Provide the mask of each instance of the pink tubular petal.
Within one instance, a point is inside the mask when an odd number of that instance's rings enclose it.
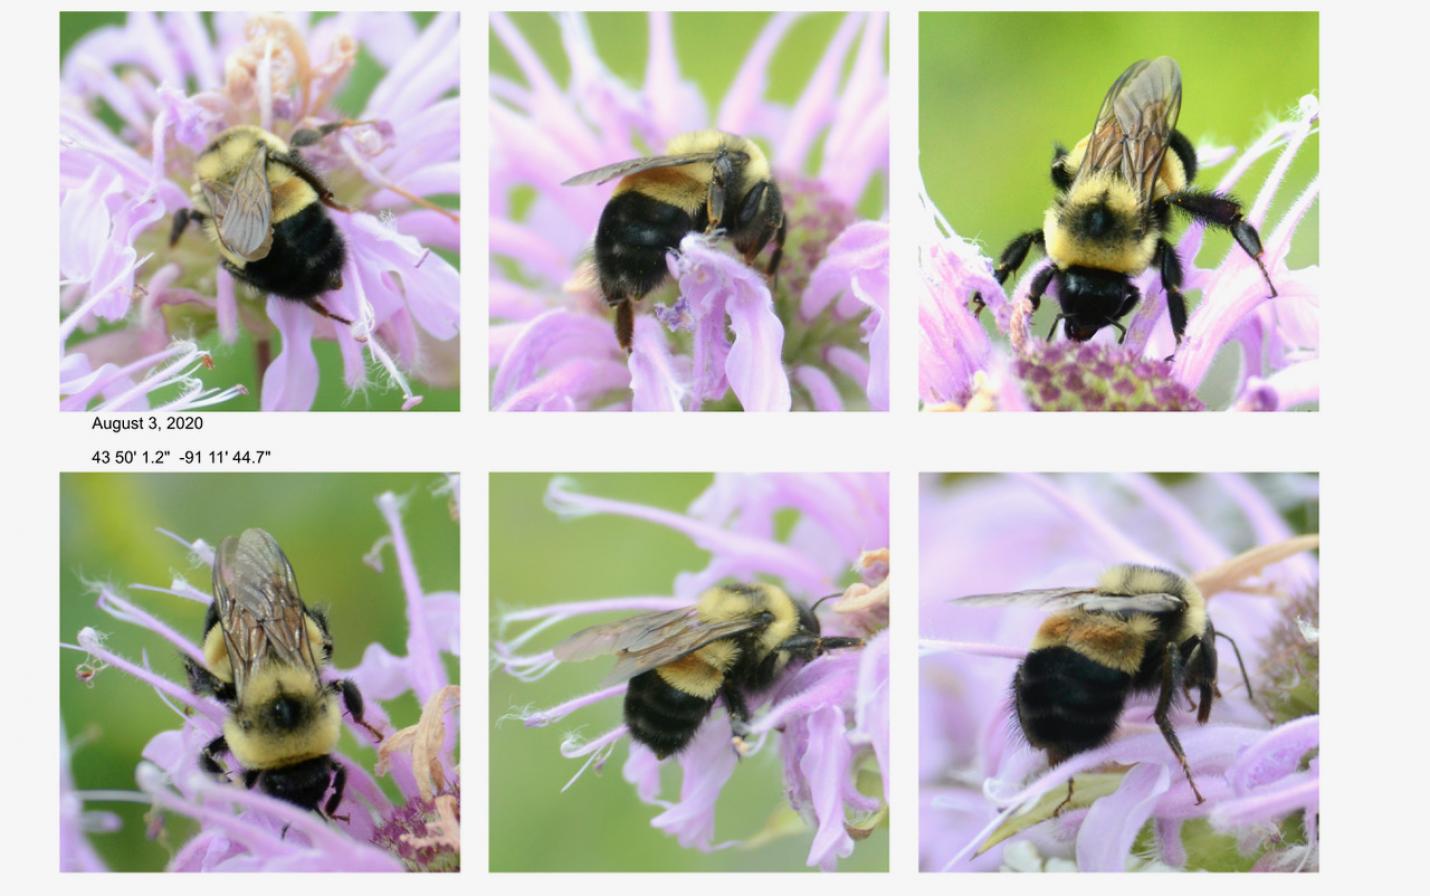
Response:
[[[631,356],[628,362],[632,395],[632,409],[636,411],[681,411],[689,388],[678,375],[675,362],[666,345],[664,334],[656,320],[648,315],[637,318]]]
[[[855,844],[845,828],[844,788],[851,775],[852,751],[844,734],[844,711],[837,706],[826,705],[809,714],[806,723],[809,730],[809,746],[800,761],[801,776],[809,783],[811,804],[817,827],[806,861],[808,865],[832,872],[836,869],[838,859],[851,855]]]
[[[735,338],[725,362],[725,375],[745,411],[790,411],[792,401],[788,377],[781,360],[784,332],[783,325],[773,308],[773,302],[764,284],[739,287],[725,306]]]
[[[1307,754],[1320,745],[1319,716],[1308,716],[1289,722],[1270,732],[1259,742],[1242,753],[1227,771],[1227,778],[1238,793],[1244,793],[1269,784],[1296,771]]]
[[[1126,774],[1114,793],[1096,801],[1088,811],[1079,829],[1076,850],[1078,868],[1082,871],[1104,872],[1125,871],[1132,844],[1143,825],[1151,815],[1159,797],[1166,792],[1170,784],[1170,773],[1166,765],[1141,763]]]
[[[738,757],[731,745],[731,730],[726,718],[716,717],[705,720],[694,739],[679,756],[682,774],[680,799],[652,820],[652,826],[676,838],[683,847],[707,851],[718,848],[714,843],[715,805],[725,784],[737,766]]]
[[[317,315],[301,303],[271,296],[267,300],[267,314],[282,336],[280,352],[273,360],[264,374],[261,392],[261,408],[266,411],[305,411],[311,408],[317,391],[319,376],[318,364],[311,345]]]
[[[805,87],[791,114],[790,120],[781,139],[776,142],[776,166],[804,171],[805,161],[821,130],[833,119],[838,99],[838,85],[846,55],[859,30],[861,16],[851,13],[844,18]]]
[[[557,308],[536,317],[523,327],[504,355],[493,379],[492,392],[492,407],[501,407],[516,397],[518,391],[531,385],[554,359],[585,358],[595,361],[612,358],[619,350],[609,325],[592,316],[582,315]]]
[[[824,371],[810,365],[803,365],[795,370],[794,377],[795,381],[810,397],[813,410],[823,412],[844,410],[843,402],[838,389],[830,378]]]
[[[766,90],[770,61],[790,28],[800,18],[797,13],[781,12],[774,14],[765,24],[751,49],[745,56],[740,68],[722,102],[717,118],[717,125],[720,129],[735,133],[747,133]]]

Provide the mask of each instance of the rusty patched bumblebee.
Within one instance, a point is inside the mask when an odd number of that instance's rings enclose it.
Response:
[[[577,175],[564,182],[568,186],[599,184],[621,178],[601,215],[594,241],[594,263],[603,299],[616,310],[616,335],[621,347],[630,351],[634,330],[634,305],[669,277],[666,257],[688,233],[724,233],[749,265],[772,239],[774,247],[765,273],[773,280],[777,275],[786,235],[786,222],[780,192],[773,179],[769,162],[760,147],[747,138],[713,129],[681,135],[669,141],[664,155],[626,160]]]
[[[641,615],[580,631],[554,648],[554,656],[565,663],[614,654],[618,661],[603,685],[627,682],[623,715],[632,738],[663,758],[685,749],[719,698],[729,712],[737,749],[742,749],[750,714],[745,695],[767,689],[792,663],[807,662],[831,650],[862,646],[862,638],[823,636],[815,608],[794,599],[773,584],[721,585],[708,590],[690,607]]]
[[[1119,565],[1108,570],[1095,585],[969,596],[954,600],[959,605],[1029,605],[1053,611],[1040,626],[1030,650],[1016,671],[1012,685],[1017,722],[1030,745],[1045,752],[1053,765],[1111,740],[1130,694],[1156,693],[1154,721],[1181,766],[1198,803],[1204,802],[1169,715],[1177,693],[1196,694],[1197,721],[1206,723],[1218,692],[1216,637],[1227,639],[1242,664],[1236,644],[1213,627],[1202,592],[1189,579],[1165,569],[1136,565]],[[1251,686],[1242,666],[1242,676],[1250,696]],[[1073,783],[1069,779],[1068,801],[1072,799]]]
[[[1131,64],[1108,90],[1092,130],[1070,150],[1056,146],[1050,172],[1056,195],[1039,228],[1018,235],[1003,251],[993,274],[1000,284],[1019,269],[1034,246],[1044,251],[1052,263],[1034,275],[1027,295],[1035,311],[1049,285],[1055,285],[1061,310],[1047,336],[1051,341],[1060,321],[1069,340],[1087,341],[1108,325],[1127,335],[1121,321],[1142,298],[1132,279],[1154,265],[1159,273],[1175,340],[1179,346],[1187,326],[1183,265],[1167,235],[1173,209],[1195,220],[1227,231],[1260,268],[1271,297],[1278,295],[1262,261],[1262,244],[1256,229],[1244,219],[1242,206],[1233,196],[1192,188],[1197,171],[1196,153],[1190,141],[1176,128],[1183,96],[1179,66],[1166,56]],[[974,295],[973,307],[981,311],[982,298]]]

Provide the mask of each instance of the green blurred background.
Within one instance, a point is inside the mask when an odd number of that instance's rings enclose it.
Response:
[[[528,728],[508,716],[518,708],[546,708],[593,690],[608,669],[595,662],[560,666],[540,681],[525,683],[494,669],[490,685],[490,866],[492,871],[764,871],[803,870],[812,832],[800,825],[764,843],[706,854],[684,848],[649,824],[661,809],[641,803],[620,773],[629,750],[620,744],[600,774],[589,771],[565,793],[559,792],[584,761],[563,759],[558,748],[566,733],[578,729],[588,740],[608,731],[622,721],[619,699],[589,707],[546,728]],[[704,568],[710,556],[677,532],[647,522],[611,516],[562,519],[545,507],[543,500],[551,474],[493,474],[490,479],[490,580],[494,638],[498,614],[518,608],[609,597],[670,595],[676,574]],[[785,801],[778,752],[772,742],[759,754],[740,763],[717,803],[715,842],[751,838],[771,824],[788,824],[791,814]],[[713,481],[709,474],[569,474],[578,491],[682,512]],[[839,865],[843,871],[887,870],[888,827],[882,826]],[[617,615],[570,620],[543,633],[530,647],[545,650],[584,626],[621,617]],[[663,797],[678,793],[678,766],[667,769]],[[781,519],[785,532],[796,518]]]
[[[314,340],[313,346],[319,367],[320,383],[312,409],[351,411],[374,410],[395,411],[402,405],[401,390],[390,386],[384,373],[370,372],[371,386],[355,395],[344,386],[341,354],[334,340]],[[259,380],[254,338],[245,328],[233,345],[224,344],[213,331],[199,337],[198,343],[213,354],[215,366],[201,375],[206,385],[225,386],[240,383],[248,387],[248,394],[214,407],[216,411],[251,411],[259,409]],[[336,107],[350,117],[357,117],[385,72],[365,48],[360,48],[357,60],[345,87],[335,100]],[[96,28],[124,23],[126,12],[61,12],[60,17],[60,57],[63,61],[75,41]],[[424,398],[414,411],[454,411],[459,409],[459,388],[435,388],[424,383],[413,383],[414,390]],[[93,111],[113,129],[119,131],[119,119],[101,102]],[[460,256],[446,250],[433,250],[460,269]],[[457,197],[436,197],[435,202],[445,207],[460,208]],[[434,13],[412,13],[421,28],[433,17]],[[239,296],[253,303],[252,290],[240,285]],[[272,355],[277,356],[280,341],[275,334]],[[321,19],[333,13],[313,13],[312,19]],[[141,280],[152,271],[152,264],[141,272]],[[167,234],[167,222],[161,222],[163,232]],[[205,22],[211,21],[211,14],[205,14]]]
[[[676,56],[681,77],[695,84],[703,97],[712,120],[753,43],[772,14],[744,12],[698,13],[675,13],[672,17]],[[791,27],[769,63],[765,100],[788,106],[797,100],[841,22],[843,14],[821,13],[804,16]],[[644,83],[648,52],[648,17],[647,13],[586,13],[598,55],[612,72],[633,88]],[[509,17],[559,84],[566,85],[570,72],[556,19],[546,13],[509,13]],[[874,177],[857,207],[863,217],[876,219],[885,216],[888,185],[882,176]],[[494,31],[489,35],[490,71],[524,83],[520,70]],[[816,171],[822,152],[822,139],[815,146],[807,173]]]
[[[379,642],[395,655],[404,655],[407,632],[404,597],[390,549],[384,549],[381,574],[361,559],[388,530],[373,500],[386,490],[405,498],[403,521],[425,592],[459,589],[458,533],[447,495],[433,494],[446,478],[432,474],[134,474],[86,473],[61,476],[60,641],[74,645],[79,630],[88,625],[108,635],[108,647],[134,662],[146,654],[157,672],[181,683],[185,675],[176,649],[159,637],[98,610],[91,583],[106,582],[131,601],[196,641],[201,636],[205,607],[194,601],[132,589],[133,582],[167,588],[177,574],[205,593],[209,590],[210,568],[191,561],[185,548],[156,531],[156,526],[212,545],[249,527],[265,528],[276,537],[293,565],[306,602],[330,608],[335,666],[355,667],[368,643]],[[135,790],[135,768],[147,740],[162,730],[175,728],[177,719],[150,688],[117,669],[103,670],[89,687],[74,675],[85,654],[64,648],[59,652],[60,708],[66,734],[75,747],[72,772],[78,790]],[[170,817],[163,842],[151,841],[144,835],[143,804],[95,803],[91,807],[117,812],[124,821],[119,832],[91,836],[104,859],[116,870],[160,870],[194,830],[186,820]],[[415,724],[421,710],[411,696],[382,704],[397,727]],[[344,733],[340,749],[371,769],[376,752]],[[460,680],[457,663],[449,658],[448,671],[453,682]]]
[[[1075,13],[924,13],[920,15],[919,130],[921,172],[930,197],[962,237],[978,240],[993,259],[1016,234],[1041,226],[1042,214],[1054,195],[1048,172],[1055,141],[1070,147],[1090,130],[1106,91],[1127,65],[1138,59],[1170,54],[1182,69],[1183,101],[1179,127],[1195,145],[1248,146],[1272,120],[1285,118],[1303,95],[1318,93],[1318,14],[1313,12],[1241,13]],[[1319,139],[1313,136],[1301,148],[1260,232],[1265,236],[1319,170]],[[1318,261],[1318,204],[1300,225],[1288,262],[1294,269]],[[1249,205],[1278,156],[1273,152],[1251,168],[1234,193]],[[1213,233],[1200,257],[1204,263],[1220,257],[1231,244],[1227,236]],[[1197,184],[1209,188],[1230,168],[1227,162],[1198,176]],[[1033,332],[1045,333],[1057,309],[1045,303]],[[1194,310],[1199,295],[1188,295]],[[983,320],[992,333],[991,315]]]

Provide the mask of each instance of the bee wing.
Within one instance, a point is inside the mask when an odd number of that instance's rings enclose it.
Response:
[[[1163,613],[1183,608],[1186,604],[1180,596],[1164,593],[1150,593],[1134,595],[1107,595],[1086,587],[1039,589],[1007,593],[972,595],[954,599],[955,604],[977,606],[1008,605],[1032,606],[1052,611],[1080,609],[1096,612],[1142,612],[1154,614]]]
[[[1079,179],[1091,174],[1110,170],[1138,191],[1142,205],[1150,202],[1163,159],[1179,115],[1181,96],[1180,72],[1177,63],[1169,57],[1164,56],[1150,61],[1143,60],[1130,65],[1108,91],[1089,139],[1078,175]]]
[[[231,184],[201,179],[200,187],[214,217],[218,238],[226,250],[248,261],[260,260],[268,255],[272,241],[272,197],[266,173],[267,149],[261,142]]]
[[[710,643],[759,627],[765,621],[759,616],[713,622],[701,620],[694,606],[676,610],[640,615],[612,623],[592,627],[577,633],[555,647],[553,652],[557,659],[566,662],[585,660],[608,654],[615,654],[618,662],[603,682],[603,686],[619,683],[642,673],[682,658]]]
[[[319,675],[319,663],[308,635],[307,611],[300,597],[295,575],[284,553],[270,534],[260,529],[249,529],[237,537],[227,536],[219,546],[213,570],[213,592],[237,690],[240,695],[253,671],[266,663],[278,662],[311,670],[316,679]]]
[[[613,179],[657,168],[672,167],[700,162],[711,162],[720,156],[719,151],[679,155],[671,155],[639,158],[615,163],[574,176],[563,182],[563,186],[578,186],[604,183]],[[744,154],[725,150],[726,156],[738,156]]]

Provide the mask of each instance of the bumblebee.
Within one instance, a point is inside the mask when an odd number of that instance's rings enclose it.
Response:
[[[1109,89],[1091,132],[1070,150],[1056,146],[1050,174],[1057,196],[1045,213],[1042,228],[1019,235],[1004,249],[994,273],[1000,285],[1021,266],[1034,245],[1043,250],[1052,262],[1033,278],[1028,297],[1035,311],[1048,287],[1055,283],[1061,310],[1048,334],[1049,341],[1062,321],[1068,339],[1085,342],[1106,326],[1116,327],[1124,340],[1127,332],[1120,321],[1142,298],[1131,279],[1155,265],[1165,291],[1173,333],[1179,346],[1188,323],[1181,262],[1166,235],[1174,208],[1205,225],[1227,230],[1259,267],[1272,297],[1278,295],[1262,260],[1262,245],[1256,229],[1244,219],[1241,203],[1229,195],[1192,188],[1198,165],[1193,146],[1176,127],[1183,93],[1178,63],[1166,56],[1130,65]],[[981,297],[974,296],[974,309],[981,310]]]
[[[772,281],[776,278],[787,233],[781,195],[772,178],[770,164],[761,149],[749,139],[714,129],[681,135],[669,142],[665,155],[627,160],[580,174],[563,182],[568,186],[599,184],[621,178],[603,212],[594,239],[594,262],[603,298],[616,310],[616,331],[619,344],[629,352],[634,330],[634,304],[659,286],[669,275],[666,258],[688,232],[725,233],[749,265],[772,239],[774,248],[765,272]]]
[[[1045,752],[1053,765],[1110,741],[1129,695],[1156,692],[1155,722],[1183,770],[1198,804],[1204,801],[1169,716],[1176,694],[1197,692],[1197,721],[1206,723],[1218,692],[1216,636],[1231,642],[1250,696],[1251,688],[1236,643],[1215,629],[1206,611],[1206,600],[1194,583],[1171,571],[1146,566],[1120,565],[1109,569],[1094,586],[1045,589],[959,598],[955,602],[962,605],[1020,604],[1038,606],[1055,611],[1040,625],[1030,651],[1016,670],[1012,685],[1017,722],[1030,745]],[[1067,801],[1072,799],[1073,785],[1070,779]]]
[[[318,300],[324,293],[342,288],[346,251],[343,238],[323,207],[345,212],[350,210],[336,202],[334,195],[298,152],[299,147],[312,145],[331,132],[357,123],[340,122],[295,132],[291,144],[256,126],[237,126],[224,131],[197,157],[191,194],[192,208],[177,211],[173,221],[169,245],[174,246],[192,221],[219,252],[224,269],[262,292],[304,303],[318,314],[346,325],[352,322],[327,310]]]
[[[790,597],[781,588],[766,584],[717,586],[704,592],[692,607],[646,614],[580,631],[554,648],[554,657],[566,663],[614,653],[618,660],[603,686],[627,682],[623,715],[631,736],[663,759],[687,747],[718,698],[729,712],[737,749],[742,751],[751,715],[745,696],[766,689],[793,663],[809,661],[831,650],[863,646],[862,638],[822,636],[816,609]]]
[[[248,529],[239,536],[225,538],[216,552],[213,574],[213,599],[206,616],[203,641],[204,665],[185,658],[191,689],[219,699],[230,710],[221,734],[202,749],[199,766],[216,777],[227,777],[220,756],[229,752],[241,768],[244,785],[331,818],[342,801],[346,779],[346,768],[331,757],[341,732],[341,707],[380,742],[382,734],[363,720],[363,698],[352,680],[325,682],[322,675],[332,656],[332,642],[325,614],[302,603],[292,566],[272,536],[261,529]],[[332,796],[322,802],[331,784]]]

